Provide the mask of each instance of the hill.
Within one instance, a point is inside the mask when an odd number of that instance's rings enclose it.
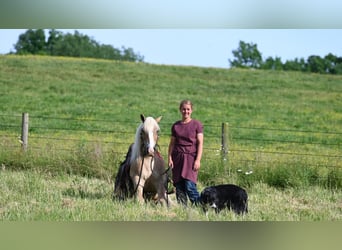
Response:
[[[339,167],[340,157],[342,114],[342,76],[311,74],[295,72],[190,67],[146,64],[93,59],[39,56],[0,56],[0,77],[1,98],[0,123],[3,137],[2,144],[16,148],[17,138],[14,143],[12,139],[20,134],[20,117],[22,112],[28,112],[30,116],[30,145],[33,152],[29,160],[22,161],[24,156],[9,157],[7,153],[3,153],[3,162],[17,168],[31,168],[49,165],[59,169],[62,161],[65,169],[72,172],[81,172],[90,175],[110,175],[124,155],[139,122],[140,113],[153,116],[162,115],[160,145],[165,156],[171,123],[180,118],[178,107],[180,100],[187,98],[192,100],[195,106],[193,117],[202,121],[205,127],[205,139],[207,171],[203,170],[203,179],[211,182],[221,176],[222,163],[217,155],[221,145],[221,126],[223,122],[229,123],[229,166],[223,166],[224,170],[230,169],[254,170],[259,166],[308,166]],[[219,168],[213,172],[219,175],[212,176],[212,167]],[[331,168],[323,171],[327,176]]]
[[[2,103],[2,113],[16,113],[27,112],[37,115],[51,115],[61,117],[82,117],[92,119],[107,119],[111,117],[126,121],[134,121],[142,111],[154,115],[164,114],[164,121],[170,123],[179,117],[178,110],[178,104],[181,99],[188,98],[192,100],[196,106],[196,111],[194,115],[205,123],[228,121],[234,125],[259,126],[292,129],[336,131],[341,123],[341,109],[342,77],[277,71],[203,68],[159,65],[153,65],[142,63],[117,62],[108,60],[80,59],[57,57],[19,56],[0,56],[1,75]]]
[[[0,205],[0,220],[92,221],[173,220],[273,220],[340,220],[342,176],[341,166],[342,116],[342,76],[272,71],[187,67],[120,62],[104,60],[38,56],[0,56]],[[204,215],[199,208],[185,209],[176,206],[168,210],[162,210],[150,204],[143,208],[133,202],[114,202],[110,199],[113,188],[113,179],[138,126],[140,113],[155,116],[163,115],[159,143],[162,154],[166,158],[171,123],[180,118],[178,107],[180,100],[190,98],[195,104],[193,117],[203,122],[205,134],[204,151],[198,186],[199,190],[210,184],[227,183],[236,183],[245,187],[249,194],[250,213],[244,217],[237,217],[230,213]],[[23,112],[29,113],[29,135],[27,152],[20,148],[21,116]],[[228,155],[221,154],[222,124],[227,125]]]

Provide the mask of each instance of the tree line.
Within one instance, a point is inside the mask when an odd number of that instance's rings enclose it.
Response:
[[[121,47],[120,49],[116,48],[111,45],[101,44],[90,37],[75,30],[73,34],[69,33],[64,34],[60,31],[54,29],[48,30],[48,36],[46,37],[44,29],[29,29],[24,33],[19,35],[18,40],[14,46],[15,49],[15,53],[11,52],[11,54],[26,55],[24,54],[45,55],[56,56],[79,57],[96,58],[117,60],[139,62],[144,62],[144,57],[130,48]]]
[[[64,34],[60,31],[54,29],[48,30],[48,36],[46,37],[44,29],[29,29],[24,33],[19,35],[18,40],[14,46],[16,52],[10,52],[10,54],[16,54],[20,55],[31,54],[59,56],[98,58],[127,61],[140,62],[144,62],[144,56],[137,53],[131,48],[126,48],[123,46],[119,49],[111,45],[101,44],[90,37],[75,30],[73,34],[69,33]],[[234,59],[229,61],[231,67],[260,69],[271,70],[281,70],[309,72],[327,74],[342,74],[342,58],[331,53],[323,57],[312,55],[306,59],[302,58],[296,58],[293,60],[288,60],[283,63],[280,57],[268,57],[264,60],[256,44],[240,41],[237,49],[232,51]]]
[[[231,67],[244,68],[264,69],[269,70],[277,70],[309,72],[325,74],[342,74],[342,57],[339,57],[330,53],[326,56],[322,57],[315,55],[310,55],[307,59],[301,58],[296,58],[293,60],[286,60],[285,63],[282,62],[280,57],[268,57],[263,61],[262,55],[258,49],[256,44],[240,41],[237,49],[232,51],[234,59],[229,61]]]

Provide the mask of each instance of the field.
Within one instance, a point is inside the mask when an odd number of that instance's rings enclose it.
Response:
[[[146,221],[302,221],[341,220],[342,216],[338,211],[342,210],[340,191],[333,191],[316,187],[308,189],[293,189],[279,190],[261,183],[253,185],[249,192],[249,207],[250,213],[244,216],[237,216],[232,213],[224,211],[218,215],[211,211],[207,218],[200,208],[194,207],[184,208],[175,203],[174,194],[169,197],[175,204],[169,209],[148,203],[144,207],[132,201],[120,202],[111,200],[112,186],[104,180],[74,176],[58,176],[53,177],[31,172],[11,172],[3,171],[1,175],[0,194],[2,207],[0,213],[2,220],[25,221]]]
[[[127,63],[103,60],[29,56],[0,56],[0,162],[1,166],[0,175],[1,190],[0,201],[0,216],[1,220],[94,221],[165,221],[249,220],[256,221],[291,221],[342,220],[342,173],[341,169],[342,113],[342,76],[254,70],[224,69],[154,65],[143,63]],[[250,195],[250,213],[243,217],[237,217],[230,213],[210,214],[207,219],[198,208],[185,209],[175,206],[169,210],[148,204],[142,208],[133,201],[118,203],[111,200],[113,180],[120,162],[133,139],[140,115],[163,116],[159,143],[162,154],[165,158],[171,124],[179,118],[178,107],[180,100],[190,98],[195,105],[193,117],[202,121],[205,128],[204,154],[198,185],[200,191],[206,185],[217,183],[236,183],[245,187]],[[30,114],[28,151],[23,152],[18,141],[21,132],[21,115],[24,111]],[[221,123],[228,123],[229,152],[224,159],[221,153]]]

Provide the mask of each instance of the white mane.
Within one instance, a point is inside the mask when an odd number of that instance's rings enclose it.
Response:
[[[159,130],[159,126],[155,119],[152,117],[147,117],[144,122],[139,125],[136,131],[134,144],[133,144],[131,157],[130,159],[130,163],[132,163],[142,155],[140,155],[141,139],[141,130],[144,130],[146,134],[147,133],[152,132]]]

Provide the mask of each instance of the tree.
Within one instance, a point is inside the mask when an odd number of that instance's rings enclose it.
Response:
[[[246,43],[240,40],[238,49],[232,51],[233,54],[235,58],[233,61],[229,60],[231,67],[243,67],[260,68],[260,67],[262,63],[262,58],[261,54],[258,50],[256,44],[250,43]]]
[[[304,59],[305,58],[299,58],[301,59],[295,58],[295,60],[287,60],[283,66],[284,70],[293,71],[307,71],[307,64]]]
[[[324,57],[324,61],[325,59],[327,69],[327,73],[334,74],[341,74],[342,72],[342,57],[338,57],[334,55],[331,53],[330,53]]]
[[[327,66],[326,65],[326,61],[322,58],[320,56],[312,55],[313,56],[309,56],[308,61],[307,59],[308,68],[310,72],[319,73],[326,73]]]
[[[117,49],[110,45],[101,45],[97,48],[97,52],[98,58],[108,59],[119,60],[121,59],[121,51],[118,49]]]
[[[341,62],[337,64],[336,65],[334,71],[335,73],[333,74],[340,74],[341,76],[342,72],[342,57],[339,57]]]
[[[129,61],[142,62],[144,58],[144,57],[139,54],[135,54],[132,48],[128,48],[122,47],[122,60]]]
[[[49,55],[55,55],[55,48],[58,43],[62,38],[63,36],[62,32],[58,31],[54,30],[56,29],[52,29],[50,30],[49,31],[49,35],[46,46],[47,51]]]
[[[96,47],[98,46],[97,42],[92,39],[86,35],[82,34],[75,30],[74,34],[68,33],[64,35],[57,39],[57,41],[54,46],[53,53],[52,55],[62,56],[79,57],[96,57]]]
[[[122,50],[115,48],[110,45],[104,45],[100,44],[92,38],[77,31],[73,34],[69,33],[65,34],[59,31],[53,29],[49,30],[49,36],[46,42],[44,30],[40,29],[36,30],[28,30],[23,34],[20,35],[17,43],[15,44],[16,54],[42,54],[56,56],[82,57],[97,58],[138,62],[143,62],[144,57],[137,53],[131,48],[122,47]]]
[[[278,70],[282,70],[283,68],[283,63],[282,65],[281,59],[280,57],[272,58],[273,57],[269,57],[265,60],[266,61],[262,63],[261,68],[264,69]]]
[[[46,53],[46,49],[45,34],[43,29],[38,29],[36,30],[30,29],[25,32],[25,33],[20,35],[18,40],[16,44],[14,45],[17,54],[44,54]]]

